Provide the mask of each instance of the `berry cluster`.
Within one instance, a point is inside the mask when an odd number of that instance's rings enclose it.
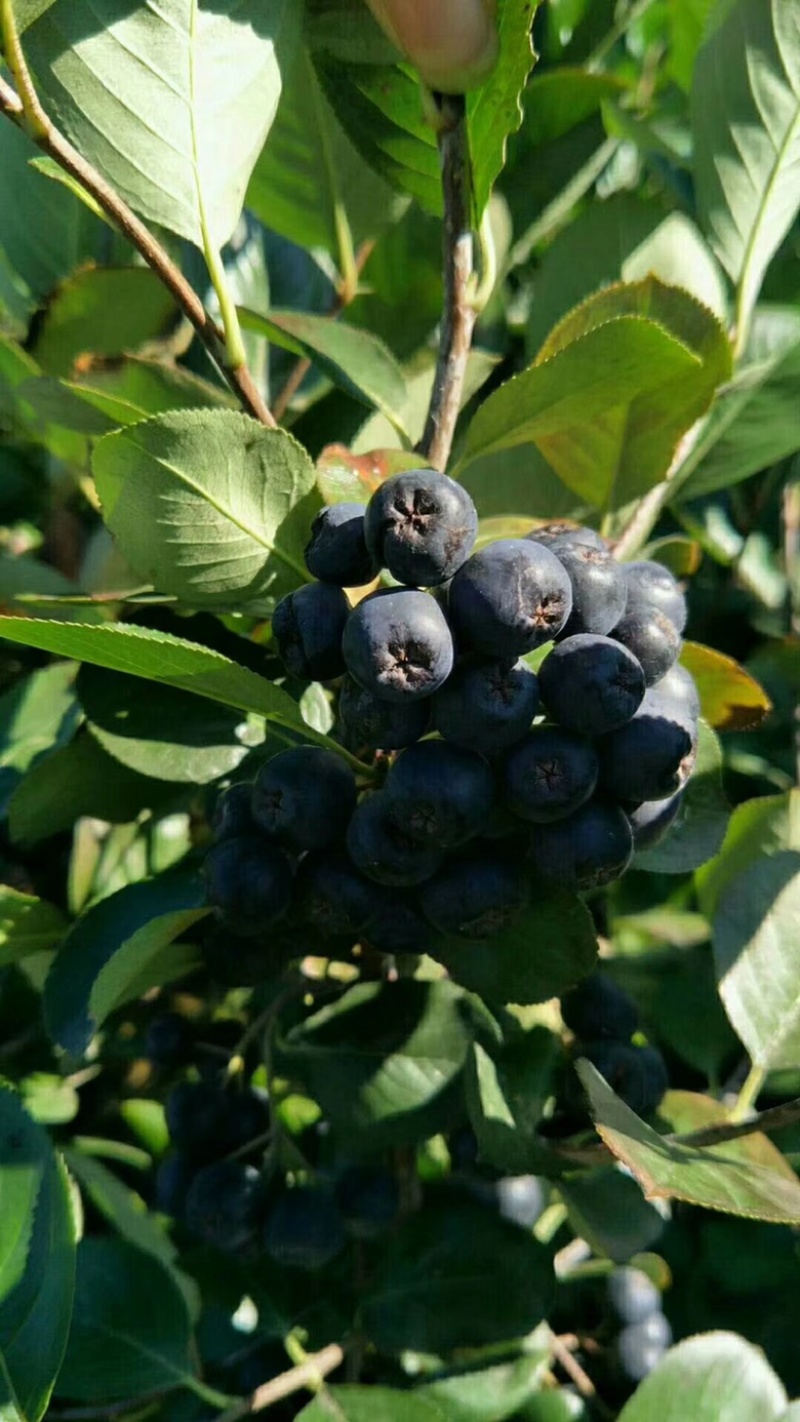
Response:
[[[660,1290],[642,1270],[629,1266],[615,1270],[608,1280],[607,1298],[613,1319],[621,1328],[616,1340],[614,1350],[616,1364],[625,1381],[639,1383],[655,1367],[672,1342],[672,1330],[663,1312]]]
[[[611,979],[597,971],[585,978],[561,998],[561,1013],[565,1026],[574,1034],[573,1059],[585,1058],[591,1062],[623,1101],[640,1116],[647,1116],[657,1108],[668,1086],[668,1076],[663,1058],[654,1047],[635,1044],[632,1039],[638,1028],[638,1013],[634,1000]],[[575,1073],[570,1071],[563,1096],[567,1110],[580,1110],[584,1101]]]
[[[478,548],[476,510],[464,488],[432,469],[396,474],[379,487],[367,506],[339,503],[317,515],[305,556],[315,579],[284,598],[274,610],[273,636],[288,673],[303,680],[338,681],[339,739],[382,778],[363,792],[349,764],[329,750],[305,747],[279,753],[264,766],[253,787],[235,785],[220,802],[215,823],[217,842],[206,863],[210,899],[225,927],[244,937],[298,922],[327,939],[364,937],[382,952],[431,951],[438,935],[479,940],[499,932],[524,911],[536,880],[581,892],[605,885],[623,874],[636,848],[653,845],[674,820],[695,757],[699,706],[694,682],[676,663],[687,608],[673,575],[656,563],[618,564],[593,530],[555,524]],[[370,592],[352,607],[345,589],[362,587],[383,569],[401,585]],[[536,675],[525,658],[554,641]]]

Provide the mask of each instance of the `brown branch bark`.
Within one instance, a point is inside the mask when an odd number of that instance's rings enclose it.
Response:
[[[340,1365],[344,1358],[344,1351],[339,1344],[331,1344],[309,1357],[305,1361],[263,1384],[249,1398],[227,1410],[218,1418],[218,1422],[234,1422],[262,1411],[278,1401],[284,1399],[305,1388],[317,1391],[323,1379]]]
[[[192,287],[158,241],[96,169],[92,167],[56,128],[43,109],[32,88],[25,105],[12,87],[0,78],[0,112],[31,136],[36,144],[87,191],[116,227],[132,244],[170,292],[178,306],[190,322],[226,381],[246,412],[265,426],[275,429],[276,421],[260,394],[246,365],[233,367],[227,357],[224,336]],[[35,125],[30,122],[31,113],[32,109]]]
[[[444,299],[439,351],[430,405],[420,451],[433,467],[443,471],[449,459],[459,411],[476,317],[471,298],[471,284],[474,258],[471,225],[471,187],[465,102],[463,96],[438,96],[440,118],[439,141],[444,209],[443,236]]]

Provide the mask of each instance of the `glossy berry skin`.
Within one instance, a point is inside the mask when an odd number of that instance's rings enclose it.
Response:
[[[259,829],[266,835],[294,851],[320,849],[343,839],[349,819],[356,805],[357,791],[354,773],[338,754],[319,747],[303,746],[280,752],[265,763],[259,772],[252,790],[252,813]]]
[[[219,1161],[201,1169],[190,1184],[185,1200],[184,1217],[188,1230],[202,1241],[227,1254],[247,1259],[257,1255],[266,1200],[265,1185],[259,1171],[252,1166],[232,1161]]]
[[[645,696],[645,680],[642,669],[633,653],[609,637],[586,633],[571,636],[558,643],[540,666],[539,683],[542,701],[549,714],[561,727],[589,737],[603,735],[630,721]]]
[[[179,1065],[187,1060],[190,1056],[194,1040],[194,1031],[189,1021],[179,1013],[167,1012],[155,1017],[148,1025],[145,1037],[145,1054],[156,1066],[171,1067]]]
[[[348,675],[342,683],[339,695],[338,709],[343,741],[352,750],[400,750],[417,742],[427,732],[430,722],[430,700],[404,700],[400,702],[389,702],[362,688]]]
[[[558,548],[584,546],[596,549],[603,552],[609,552],[609,544],[597,531],[589,527],[571,524],[565,521],[553,521],[532,530],[524,537],[531,541],[539,542],[555,551]]]
[[[621,877],[629,865],[633,850],[632,833],[625,813],[616,805],[593,801],[557,823],[537,825],[532,830],[529,845],[529,861],[534,874],[546,882],[577,892],[586,891],[602,887]]]
[[[639,1383],[651,1372],[661,1360],[672,1341],[672,1331],[668,1322],[662,1313],[654,1313],[642,1321],[628,1325],[620,1332],[615,1345],[616,1358],[621,1372],[630,1382]]]
[[[600,784],[608,793],[621,801],[636,804],[649,800],[666,799],[684,786],[691,772],[696,754],[696,727],[686,713],[656,693],[648,691],[639,709],[630,721],[600,741]]]
[[[654,1314],[661,1313],[661,1294],[658,1288],[642,1270],[629,1266],[615,1269],[608,1279],[607,1294],[609,1304],[616,1318],[623,1324],[635,1324]]]
[[[444,851],[428,843],[421,843],[408,835],[392,816],[385,792],[380,791],[363,798],[351,818],[347,833],[347,847],[351,860],[362,873],[379,884],[396,887],[417,885],[432,877],[442,864]]]
[[[547,1200],[545,1190],[540,1179],[533,1175],[522,1175],[502,1178],[495,1183],[495,1199],[500,1216],[523,1229],[530,1230],[544,1210]]]
[[[465,661],[456,669],[432,700],[432,725],[446,741],[492,756],[510,747],[525,734],[537,713],[539,702],[537,678],[523,661],[476,658]]]
[[[258,836],[252,835],[223,840],[208,852],[204,865],[208,901],[231,932],[245,936],[258,934],[281,919],[288,910],[292,895],[292,870],[290,862],[282,850]]]
[[[297,878],[297,901],[303,920],[326,938],[358,933],[366,929],[379,912],[382,904],[381,892],[377,885],[361,875],[344,852],[339,850],[315,851],[306,856],[299,867]]]
[[[317,582],[304,585],[286,596],[275,607],[272,620],[272,631],[278,652],[288,673],[298,679],[323,682],[337,678],[345,669],[341,645],[350,610],[346,595],[342,589],[329,583]]]
[[[454,657],[452,636],[445,616],[436,600],[427,592],[409,588],[378,591],[362,600],[348,617],[342,644],[347,669],[358,684],[379,698],[398,703],[425,698],[432,695],[446,680],[452,669]]]
[[[595,788],[598,772],[598,762],[595,750],[589,741],[571,732],[552,727],[534,727],[508,754],[503,765],[503,787],[505,804],[517,817],[532,823],[545,823],[561,819],[571,814],[589,799]]]
[[[438,931],[449,936],[470,940],[482,940],[501,932],[517,919],[526,907],[528,899],[527,881],[522,867],[506,857],[481,850],[449,861],[439,873],[420,890],[420,903],[427,918]]]
[[[425,741],[404,751],[398,758],[387,776],[384,792],[389,813],[400,830],[420,843],[443,848],[451,848],[463,843],[478,832],[491,811],[495,796],[494,778],[486,760],[475,752],[440,741]]]
[[[282,1192],[270,1209],[264,1232],[264,1245],[269,1256],[278,1264],[284,1267],[310,1271],[323,1268],[339,1254],[345,1245],[344,1225],[332,1192],[323,1186],[302,1185]]]
[[[181,1082],[172,1089],[165,1102],[165,1119],[171,1143],[184,1159],[195,1165],[205,1163],[224,1153],[224,1145],[220,1149],[220,1140],[224,1141],[224,1133],[227,1098],[222,1089],[200,1082]]]
[[[586,977],[576,986],[563,995],[561,1002],[561,1014],[565,1025],[581,1040],[609,1039],[629,1042],[638,1025],[638,1012],[634,1000],[607,975],[601,972],[595,972]]]
[[[652,690],[672,702],[694,720],[699,718],[701,711],[700,696],[694,679],[690,672],[676,662],[664,676],[654,684]]]
[[[494,657],[519,657],[557,636],[565,625],[572,610],[572,593],[568,575],[556,556],[544,545],[523,539],[508,539],[495,542],[473,554],[454,577],[449,590],[449,617],[460,646]]]
[[[572,591],[572,611],[559,636],[567,637],[580,633],[607,634],[624,613],[628,591],[622,568],[607,549],[599,549],[588,544],[554,541],[548,546],[562,564],[569,577]]]
[[[343,1172],[336,1183],[335,1198],[346,1230],[352,1237],[363,1240],[376,1238],[390,1228],[399,1214],[400,1204],[399,1188],[395,1177],[385,1166],[365,1164],[351,1166]]]
[[[576,1050],[576,1055],[588,1059],[596,1068],[621,1100],[640,1116],[650,1115],[657,1107],[669,1084],[662,1057],[651,1048],[611,1041],[599,1041],[581,1044]]]
[[[419,587],[436,586],[450,579],[467,558],[475,541],[478,525],[477,512],[470,496],[463,487],[445,475],[432,469],[418,469],[391,476],[375,491],[367,507],[365,519],[366,542],[371,555],[378,567],[385,566],[400,583]]]
[[[358,587],[370,583],[380,570],[367,550],[364,519],[366,506],[358,503],[342,503],[322,508],[312,523],[310,540],[305,549],[306,566],[314,578],[344,588]]]
[[[680,811],[684,793],[683,789],[667,799],[655,801],[645,801],[634,809],[627,811],[634,839],[634,846],[636,853],[656,846],[664,839],[674,823]]]
[[[664,613],[652,608],[628,611],[614,627],[610,635],[633,654],[642,668],[647,686],[651,686],[665,676],[676,661],[681,649],[681,638],[674,624]]]
[[[228,787],[218,796],[212,816],[211,826],[215,839],[220,840],[253,833],[256,828],[251,809],[252,787],[251,782],[239,782]]]
[[[642,560],[622,565],[628,589],[626,611],[635,612],[647,607],[660,611],[671,620],[679,634],[683,633],[687,618],[687,608],[684,596],[676,580],[667,568],[653,560]]]

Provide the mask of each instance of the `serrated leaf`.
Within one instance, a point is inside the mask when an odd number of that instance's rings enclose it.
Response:
[[[596,959],[597,943],[591,916],[581,900],[566,893],[550,892],[537,887],[531,906],[515,924],[491,938],[481,941],[443,939],[436,944],[435,955],[444,965],[453,979],[491,1003],[525,1005],[547,1000],[562,993],[590,971]]]
[[[795,1066],[800,1058],[800,964],[797,957],[798,929],[800,925],[800,850],[787,849],[751,863],[723,890],[713,918],[713,941],[720,995],[733,1026],[756,1066],[766,1069]]]
[[[786,1395],[784,1388],[760,1349],[736,1334],[720,1331],[684,1339],[669,1351],[637,1389],[620,1414],[619,1422],[687,1422],[749,1422],[777,1422],[785,1417]]]
[[[263,738],[263,729],[235,711],[212,705],[186,692],[164,687],[156,691],[139,680],[86,665],[79,673],[76,689],[92,734],[114,760],[143,775],[172,782],[207,784],[234,770]]]
[[[266,315],[247,310],[239,310],[244,329],[261,332],[275,343],[299,356],[308,358],[328,375],[339,386],[360,401],[381,411],[400,432],[405,433],[401,411],[407,398],[406,384],[401,368],[382,341],[368,332],[331,319],[300,312],[270,310]]]
[[[78,626],[25,618],[0,617],[0,637],[119,672],[166,684],[257,715],[302,732],[305,726],[297,703],[282,689],[216,651],[162,632],[127,624],[110,624],[100,627]]]
[[[698,750],[694,769],[683,795],[678,817],[661,843],[636,855],[633,862],[633,868],[658,873],[684,873],[693,871],[713,858],[722,846],[730,816],[730,810],[723,786],[723,757],[718,739],[705,723],[701,722],[698,729]]]
[[[700,696],[703,719],[719,731],[734,731],[756,728],[773,708],[766,693],[756,680],[735,660],[714,649],[688,640],[683,645],[680,660],[696,681]]]
[[[42,369],[52,375],[68,375],[76,363],[90,357],[113,357],[132,351],[162,334],[177,312],[174,300],[155,273],[146,267],[87,268],[76,273],[61,285],[47,306],[37,332],[32,353]]]
[[[468,1059],[465,1081],[467,1105],[471,1123],[477,1139],[480,1160],[510,1175],[536,1173],[548,1151],[537,1134],[547,1100],[553,1093],[555,1067],[560,1055],[557,1038],[545,1028],[535,1027],[512,1043],[491,1052],[479,1042],[474,1043]]]
[[[692,124],[694,140],[694,171],[699,209],[718,255],[738,289],[737,320],[741,335],[747,328],[768,264],[788,231],[800,206],[797,171],[800,160],[800,37],[796,7],[781,0],[737,0],[723,11],[697,56],[692,83]]]
[[[71,392],[119,425],[131,424],[148,416],[184,408],[238,408],[237,401],[229,392],[202,379],[183,368],[136,357],[128,357],[105,369],[95,369],[68,386]]]
[[[532,26],[540,0],[498,0],[497,13],[499,52],[497,61],[486,81],[467,96],[466,108],[473,191],[477,221],[479,222],[490,196],[494,183],[504,166],[508,138],[520,128],[523,116],[521,97],[535,59],[531,37]]]
[[[23,1422],[37,1422],[44,1416],[67,1342],[75,1277],[75,1226],[66,1173],[43,1128],[34,1123],[13,1091],[0,1087],[0,1157],[4,1167],[0,1174],[0,1369]]]
[[[75,1056],[80,1056],[108,1015],[124,1002],[137,995],[148,981],[151,986],[170,980],[170,963],[163,950],[208,912],[201,875],[183,870],[122,889],[90,908],[71,928],[49,973],[43,996],[43,1008],[50,1037]]]
[[[685,1135],[729,1122],[729,1112],[719,1100],[696,1092],[681,1090],[669,1090],[658,1107],[659,1120],[669,1125],[671,1131],[679,1135]],[[754,1132],[736,1141],[723,1143],[726,1154],[733,1145],[735,1155],[742,1160],[775,1171],[790,1182],[796,1181],[796,1175],[789,1162],[769,1137],[759,1132]]]
[[[43,900],[31,895],[19,892],[7,885],[0,885],[0,967],[23,959],[31,954],[46,951],[56,945],[66,930],[67,922],[59,909]]]
[[[83,1402],[105,1402],[172,1388],[193,1380],[194,1370],[190,1354],[190,1320],[186,1302],[170,1273],[153,1257],[127,1243],[107,1238],[84,1238],[78,1249],[74,1312],[66,1354],[58,1382],[58,1395]]]
[[[203,228],[217,251],[230,238],[240,215],[247,183],[273,120],[280,95],[281,75],[276,46],[291,47],[298,37],[300,12],[293,0],[275,0],[267,7],[255,0],[222,0],[212,5],[195,0],[146,0],[146,4],[121,8],[117,0],[57,0],[27,33],[26,52],[36,74],[42,99],[83,154],[143,217],[204,247]]]
[[[276,117],[251,177],[246,196],[247,207],[271,229],[307,249],[322,248],[340,263],[342,242],[349,241],[356,250],[365,241],[375,237],[402,209],[402,199],[375,173],[355,149],[339,123],[320,86],[307,51],[299,47],[294,63],[286,76]],[[356,22],[356,14],[350,11],[343,25],[351,29]]]
[[[352,1140],[362,1136],[376,1150],[385,1144],[410,1143],[435,1133],[447,1118],[450,1105],[448,1094],[463,1069],[471,1036],[463,1012],[463,994],[451,983],[402,980],[392,984],[363,983],[349,989],[336,1003],[319,1011],[290,1032],[281,1044],[281,1058],[289,1070],[301,1078],[340,1134]]]
[[[268,596],[279,597],[308,579],[302,555],[310,524],[319,506],[314,466],[302,447],[282,430],[267,430],[246,416],[224,411],[183,411],[161,415],[104,437],[94,449],[93,470],[107,523],[132,567],[162,592],[173,593],[198,606],[230,606]]]
[[[614,412],[623,410],[640,396],[665,397],[671,387],[699,374],[702,362],[687,347],[658,324],[640,316],[620,315],[577,339],[512,379],[488,397],[472,420],[457,467],[458,475],[480,456],[533,441],[544,452],[569,487],[592,504],[600,506],[609,494],[608,459],[598,465],[606,450],[618,450],[623,429]],[[561,451],[590,436],[595,436],[591,470],[561,469]]]
[[[413,1215],[396,1231],[361,1307],[361,1323],[370,1341],[382,1351],[397,1352],[407,1349],[442,1354],[459,1347],[480,1347],[526,1335],[545,1317],[552,1298],[553,1277],[550,1253],[531,1236],[477,1204],[448,1193],[427,1202],[425,1210]],[[490,1312],[485,1307],[487,1295],[493,1300]],[[503,1289],[496,1289],[498,1277],[503,1279]]]
[[[751,800],[736,807],[732,814],[724,843],[718,856],[698,873],[696,881],[701,909],[708,919],[712,917],[727,887],[735,883],[753,862],[784,851],[800,851],[800,791],[794,789],[785,793]]]
[[[39,760],[71,739],[80,721],[80,712],[73,690],[74,668],[66,664],[39,669],[31,674],[0,696],[0,808],[4,806],[8,797],[23,775]]]
[[[673,1198],[714,1210],[777,1223],[800,1223],[800,1184],[781,1173],[746,1160],[736,1148],[741,1142],[724,1143],[714,1147],[689,1147],[660,1136],[617,1097],[591,1063],[581,1058],[575,1067],[589,1098],[591,1113],[597,1129],[608,1148],[635,1176],[648,1199]]]

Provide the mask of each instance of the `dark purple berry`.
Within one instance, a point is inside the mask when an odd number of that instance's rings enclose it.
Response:
[[[310,539],[305,550],[306,566],[314,578],[345,588],[358,587],[369,583],[377,574],[381,565],[375,563],[367,549],[365,537],[365,505],[357,503],[341,503],[323,508],[316,516],[312,525]]]
[[[625,576],[628,592],[626,610],[633,613],[648,608],[659,610],[672,621],[679,634],[683,633],[687,618],[686,601],[677,581],[667,568],[651,559],[621,565]]]
[[[431,701],[405,700],[401,702],[389,702],[364,689],[348,675],[340,688],[338,709],[344,743],[353,751],[370,750],[397,750],[413,744],[425,734],[429,727]]]
[[[500,933],[520,917],[528,902],[527,882],[523,868],[514,861],[497,853],[493,854],[481,850],[452,860],[419,891],[423,911],[433,926],[443,934],[469,940],[480,940]]]
[[[449,603],[450,618],[460,644],[491,657],[518,657],[554,638],[562,630],[572,610],[572,594],[568,575],[556,556],[541,544],[521,539],[506,539],[493,543],[473,554],[454,577],[450,586]]]
[[[447,620],[436,600],[427,592],[404,588],[377,592],[362,600],[348,618],[342,644],[347,669],[358,684],[379,698],[398,703],[430,696],[447,680],[453,665],[453,643]]]
[[[265,763],[259,772],[252,790],[252,812],[259,829],[265,834],[295,851],[323,848],[343,838],[357,798],[356,780],[352,770],[336,753],[319,747],[303,746],[280,752]]]
[[[595,788],[598,772],[597,752],[589,741],[571,732],[554,727],[535,727],[511,749],[505,759],[503,770],[504,802],[515,815],[531,823],[545,823],[567,817],[589,799]]]
[[[572,612],[559,636],[566,637],[581,633],[607,634],[624,613],[627,597],[627,586],[621,566],[608,551],[584,544],[553,542],[549,547],[562,564],[569,577],[572,590]]]
[[[422,587],[436,586],[450,579],[468,557],[477,536],[478,518],[472,499],[461,485],[434,469],[418,469],[391,476],[375,491],[366,510],[365,525],[367,546],[376,564],[387,568],[398,581],[407,585]]]
[[[292,866],[283,851],[260,837],[252,835],[223,840],[209,851],[204,864],[208,901],[216,910],[219,918],[231,932],[244,935],[255,935],[263,932],[287,912],[292,898]]]
[[[544,660],[539,672],[539,684],[542,701],[549,715],[564,728],[590,737],[605,734],[630,721],[645,696],[645,681],[641,666],[633,654],[611,638],[592,634],[577,634],[559,642]]]
[[[441,848],[451,848],[463,843],[478,833],[493,807],[495,796],[494,778],[486,760],[475,752],[441,741],[424,741],[406,750],[399,756],[388,775],[384,792],[389,813],[399,829],[420,843]]]
[[[618,806],[592,801],[558,823],[535,825],[532,830],[529,845],[529,858],[533,873],[548,883],[576,892],[587,891],[602,887],[621,877],[629,865],[633,850],[632,832],[626,816]]]
[[[683,787],[690,775],[696,758],[697,736],[696,725],[685,711],[650,689],[633,719],[601,740],[600,745],[600,784],[608,793],[621,801],[636,805],[647,800],[665,799]]]
[[[652,801],[646,801],[635,808],[627,811],[634,839],[634,847],[636,852],[654,847],[662,841],[673,825],[680,811],[684,793],[682,789],[667,799]]]
[[[635,1002],[613,979],[601,972],[595,972],[586,977],[576,986],[563,995],[561,1002],[561,1013],[564,1023],[575,1036],[584,1040],[611,1039],[629,1042],[638,1025],[638,1012]]]
[[[681,638],[674,624],[664,613],[652,608],[628,611],[614,627],[610,635],[629,650],[636,658],[642,668],[647,686],[652,686],[667,674],[676,661],[681,649]]]
[[[525,734],[537,713],[539,700],[537,678],[522,660],[500,660],[476,657],[459,665],[432,700],[433,726],[445,740],[487,755],[495,755],[511,746]]]
[[[326,681],[339,677],[345,669],[341,645],[350,610],[347,598],[341,588],[328,583],[317,582],[302,586],[286,596],[275,607],[272,620],[272,631],[278,652],[288,673],[301,680]]]
[[[362,873],[379,884],[396,887],[417,885],[432,877],[442,863],[444,852],[428,843],[421,844],[402,829],[392,816],[385,792],[380,791],[363,798],[352,816],[347,833],[347,848],[353,862]]]

